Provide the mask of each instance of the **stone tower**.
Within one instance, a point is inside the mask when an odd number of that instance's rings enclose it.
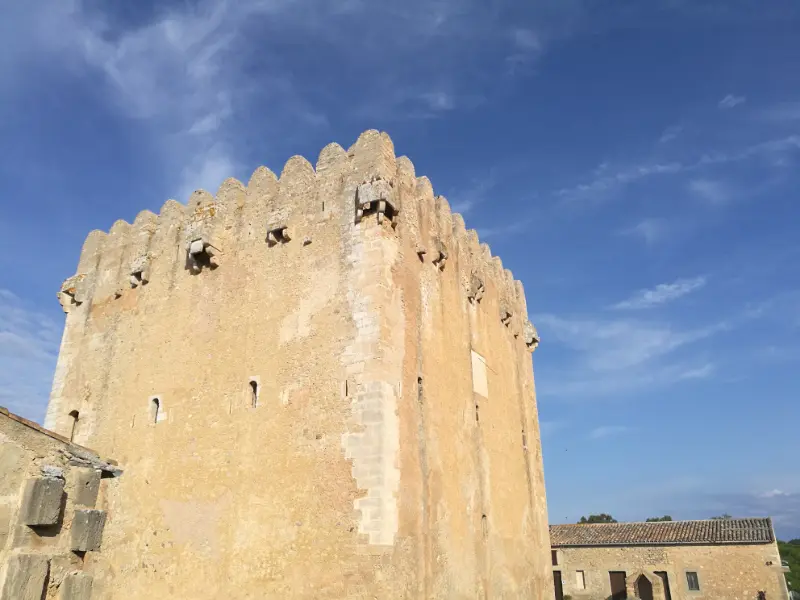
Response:
[[[169,200],[157,215],[144,211],[130,224],[118,220],[107,234],[94,230],[85,241],[76,275],[66,281],[58,294],[68,315],[45,426],[119,461],[126,473],[99,501],[108,514],[101,556],[93,566],[97,599],[327,598],[546,598],[552,595],[549,537],[531,353],[539,340],[527,317],[523,287],[479,239],[404,156],[397,159],[389,135],[367,130],[348,151],[333,143],[322,150],[315,168],[299,155],[288,160],[279,178],[261,166],[246,185],[229,178],[215,195],[197,190],[185,205]]]

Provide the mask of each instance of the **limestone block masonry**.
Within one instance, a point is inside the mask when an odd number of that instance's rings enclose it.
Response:
[[[259,166],[246,185],[229,178],[214,195],[198,189],[185,204],[167,200],[158,216],[145,210],[131,223],[117,221],[108,232],[89,233],[76,272],[57,292],[67,317],[45,425],[125,464],[125,475],[96,500],[107,513],[101,551],[110,568],[92,582],[92,599],[433,598],[546,598],[552,595],[548,527],[531,353],[539,339],[528,319],[523,287],[421,176],[406,157],[396,158],[389,135],[370,129],[348,151],[333,143],[322,149],[315,167],[299,155],[289,159],[279,177]]]
[[[57,523],[60,512],[62,498],[64,491],[64,479],[55,477],[31,478],[26,482],[23,495],[21,521],[27,525],[53,525]]]
[[[103,580],[113,568],[101,555],[102,527],[106,513],[94,507],[104,488],[114,484],[123,471],[110,461],[101,460],[95,453],[0,407],[0,600],[91,600],[94,579]]]
[[[104,511],[96,510],[76,510],[73,520],[71,531],[71,550],[79,552],[94,551],[100,549],[103,529],[105,524],[106,515]]]

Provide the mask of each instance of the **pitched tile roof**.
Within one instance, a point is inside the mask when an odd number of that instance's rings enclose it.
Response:
[[[550,525],[551,546],[556,547],[585,546],[665,545],[742,544],[760,544],[774,542],[774,537],[771,518],[752,518],[748,519],[732,519],[598,524],[582,524]]]

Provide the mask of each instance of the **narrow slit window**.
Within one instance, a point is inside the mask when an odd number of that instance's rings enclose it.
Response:
[[[76,435],[77,435],[79,420],[79,411],[73,410],[68,414],[71,420],[70,427],[70,434],[69,438],[71,442],[74,441]]]
[[[250,395],[250,399],[252,408],[258,408],[259,392],[259,386],[257,381],[252,379],[249,381]]]
[[[151,421],[154,425],[159,421],[161,409],[161,403],[160,398],[156,397],[152,397],[150,401],[150,415]]]

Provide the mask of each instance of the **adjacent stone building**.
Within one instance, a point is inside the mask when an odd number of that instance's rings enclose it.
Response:
[[[0,407],[0,600],[90,600],[94,579],[105,577],[110,572],[101,552],[106,513],[102,508],[102,497],[108,486],[116,484],[120,469],[67,439],[43,428]]]
[[[64,283],[58,295],[68,315],[45,426],[121,461],[126,473],[107,494],[103,554],[114,568],[94,585],[94,599],[433,598],[543,598],[552,594],[546,505],[531,355],[539,340],[528,318],[523,287],[460,218],[405,157],[397,158],[388,135],[367,130],[348,151],[334,143],[322,150],[315,168],[301,156],[289,159],[279,178],[266,168],[256,169],[247,185],[227,179],[215,195],[197,190],[185,205],[169,200],[157,215],[144,210],[132,224],[118,220],[107,233],[92,231],[84,244],[76,274]]]
[[[787,600],[788,592],[771,520],[767,518],[753,518],[666,522],[558,525],[550,526],[555,597],[559,600],[569,597],[573,600],[598,600],[632,598],[649,600]]]

